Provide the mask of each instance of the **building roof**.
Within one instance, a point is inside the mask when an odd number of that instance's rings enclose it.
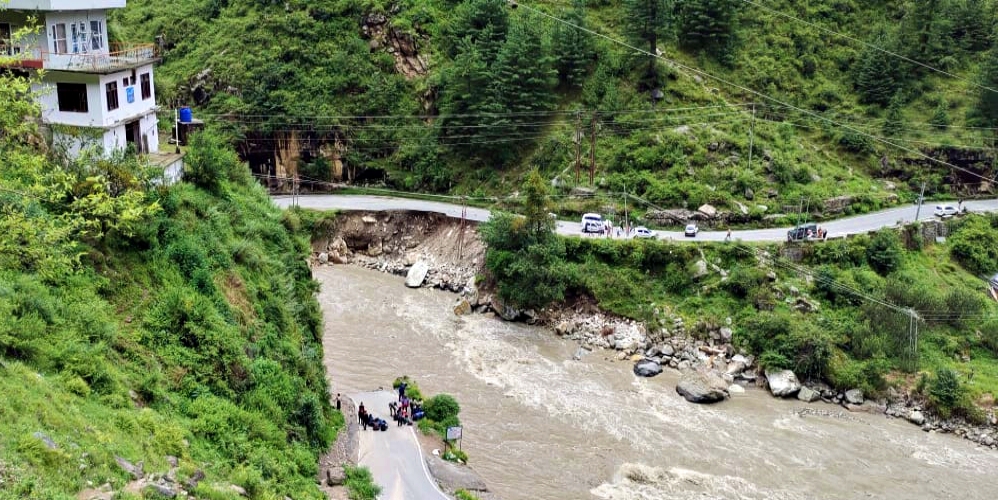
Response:
[[[51,11],[64,11],[97,10],[107,9],[124,8],[126,4],[126,0],[10,0],[5,4],[0,1],[0,6],[10,10]]]

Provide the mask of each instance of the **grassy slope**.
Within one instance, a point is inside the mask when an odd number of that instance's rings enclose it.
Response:
[[[883,390],[885,375],[902,367],[892,340],[896,332],[867,310],[868,304],[847,294],[831,297],[818,288],[815,282],[781,265],[761,264],[753,254],[757,249],[779,255],[779,247],[750,247],[739,243],[691,245],[638,240],[626,241],[570,238],[566,240],[569,292],[590,294],[607,310],[654,324],[663,315],[680,315],[694,335],[704,335],[709,327],[724,326],[726,318],[733,318],[735,342],[772,364],[783,366],[829,380],[844,389],[860,386],[869,391]],[[983,303],[982,314],[998,315],[998,306],[985,295],[983,282],[964,270],[951,257],[945,243],[904,252],[900,267],[884,278],[872,270],[864,257],[871,239],[862,237],[806,248],[804,265],[830,270],[835,279],[883,301],[891,279],[908,279],[904,287],[929,310],[949,310],[945,297],[955,290],[966,291]],[[998,320],[952,324],[941,322],[920,323],[919,370],[932,375],[943,367],[956,369],[973,399],[988,402],[998,394]],[[701,258],[700,251],[711,261],[731,273],[726,279],[714,272],[699,281],[691,278],[692,263]],[[793,310],[792,286],[820,305],[819,312],[806,314]],[[770,285],[763,276],[772,269],[779,279]]]
[[[443,0],[394,2],[342,0],[309,4],[312,16],[304,15],[306,5],[296,2],[272,6],[243,1],[229,2],[224,9],[207,0],[187,0],[176,6],[136,0],[117,19],[119,32],[145,40],[162,33],[175,47],[167,54],[158,85],[161,95],[186,99],[178,86],[208,66],[222,88],[230,83],[241,91],[231,96],[222,92],[206,106],[208,112],[268,113],[307,117],[319,114],[410,114],[419,110],[418,98],[437,85],[451,63],[441,51],[441,29],[451,19],[455,4]],[[867,211],[889,203],[890,196],[878,180],[880,155],[887,154],[892,163],[900,163],[903,152],[874,146],[851,147],[842,143],[845,131],[783,109],[761,106],[755,126],[755,152],[752,166],[747,163],[750,113],[736,109],[688,111],[674,115],[623,114],[617,117],[628,133],[608,127],[602,132],[597,153],[602,187],[615,191],[627,189],[659,205],[696,207],[705,201],[736,210],[735,202],[767,205],[771,214],[808,196],[817,201],[844,194],[860,196],[848,211]],[[827,114],[879,137],[885,112],[881,107],[861,104],[853,87],[853,70],[863,46],[748,5],[742,5],[737,48],[727,65],[705,55],[684,52],[667,40],[661,47],[668,57],[808,109],[828,109]],[[513,143],[522,152],[515,163],[499,170],[487,161],[469,161],[445,151],[432,169],[443,169],[444,185],[459,193],[478,195],[506,193],[528,168],[539,167],[550,178],[572,168],[574,118],[550,122],[537,144]],[[928,75],[910,85],[904,115],[910,123],[898,139],[981,146],[983,138],[976,132],[963,129],[933,130],[924,124],[941,98],[948,99],[953,125],[962,125],[974,95],[968,82]],[[905,4],[897,0],[887,2],[778,0],[765,5],[865,40],[879,23],[896,24]],[[648,109],[648,98],[636,91],[636,65],[622,48],[600,40],[594,72],[608,74],[618,98],[615,104],[591,96],[599,78],[591,76],[582,90],[559,88],[559,108]],[[370,53],[358,27],[367,12],[388,12],[393,27],[424,36],[421,46],[432,62],[430,75],[409,82],[394,73],[390,57],[381,51]],[[765,101],[709,79],[700,83],[680,70],[669,75],[663,88],[666,96],[659,109]],[[427,188],[430,174],[419,169],[411,156],[397,155],[363,160],[387,170],[395,187]],[[593,28],[616,38],[625,39],[621,1],[590,1],[587,20]],[[965,78],[973,78],[979,55],[965,53],[950,70]],[[948,190],[947,171],[934,168],[928,194]],[[571,6],[568,0],[540,0],[524,3],[556,13]],[[759,193],[775,187],[775,197],[745,200],[745,187]],[[255,129],[284,129],[280,118],[269,124],[242,124]],[[900,183],[901,199],[909,198],[918,181]],[[811,56],[816,68],[813,73],[804,70],[802,56]],[[513,22],[524,22],[522,8],[512,14]],[[690,132],[676,133],[675,127],[691,123]],[[254,68],[265,69],[263,76],[254,77]],[[717,152],[707,149],[712,142],[721,145]],[[932,147],[928,144],[908,142],[911,147]],[[346,136],[365,132],[347,129]],[[283,75],[273,82],[265,75]]]
[[[285,229],[281,212],[272,206],[264,192],[244,175],[240,181],[225,182],[217,195],[187,184],[147,193],[164,207],[163,213],[150,222],[146,241],[125,241],[106,249],[89,248],[82,267],[64,280],[45,280],[28,270],[0,269],[0,386],[4,387],[0,416],[0,498],[72,499],[90,481],[97,485],[109,481],[118,491],[129,478],[115,463],[114,455],[145,464],[146,472],[166,473],[166,455],[179,456],[181,481],[200,468],[208,475],[195,494],[204,498],[236,498],[230,493],[213,492],[213,483],[241,484],[255,498],[323,498],[314,482],[317,459],[343,421],[330,407],[321,356],[321,317],[313,293],[317,290],[306,264],[307,242]],[[49,436],[59,448],[50,451],[33,433]]]

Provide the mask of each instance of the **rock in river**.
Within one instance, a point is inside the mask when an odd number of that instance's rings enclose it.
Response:
[[[710,379],[704,374],[696,371],[685,371],[676,387],[676,391],[688,401],[694,403],[714,403],[724,400],[728,395],[727,391],[713,386]]]
[[[918,425],[923,425],[925,422],[925,418],[921,411],[913,410],[907,416],[907,420],[912,423]]]
[[[863,392],[859,389],[853,389],[845,392],[845,399],[847,403],[855,405],[861,405],[864,401],[864,397]]]
[[[406,287],[415,288],[421,287],[429,270],[429,266],[427,262],[423,261],[417,261],[409,270],[405,282]]]
[[[771,393],[775,396],[780,397],[789,397],[795,395],[801,389],[801,385],[796,376],[792,371],[788,370],[773,371],[767,370],[765,373]]]
[[[814,390],[807,387],[802,387],[798,393],[796,398],[801,401],[810,403],[820,399],[821,396],[819,392]]]
[[[636,362],[633,369],[635,375],[642,377],[653,377],[661,373],[662,369],[661,365],[653,361],[646,360]]]

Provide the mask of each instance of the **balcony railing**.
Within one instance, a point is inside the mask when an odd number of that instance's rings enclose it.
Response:
[[[108,73],[131,68],[154,61],[158,58],[157,45],[151,44],[112,44],[110,52],[76,53],[54,53],[42,50],[38,55],[43,62],[43,67],[48,70],[85,72],[92,73]],[[28,55],[29,60],[32,55]]]

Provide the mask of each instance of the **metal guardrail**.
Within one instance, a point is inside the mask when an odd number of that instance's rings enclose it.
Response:
[[[62,71],[101,72],[110,72],[153,61],[158,57],[156,44],[112,44],[111,51],[94,53],[55,53],[47,51],[34,51],[43,62],[45,69]]]

